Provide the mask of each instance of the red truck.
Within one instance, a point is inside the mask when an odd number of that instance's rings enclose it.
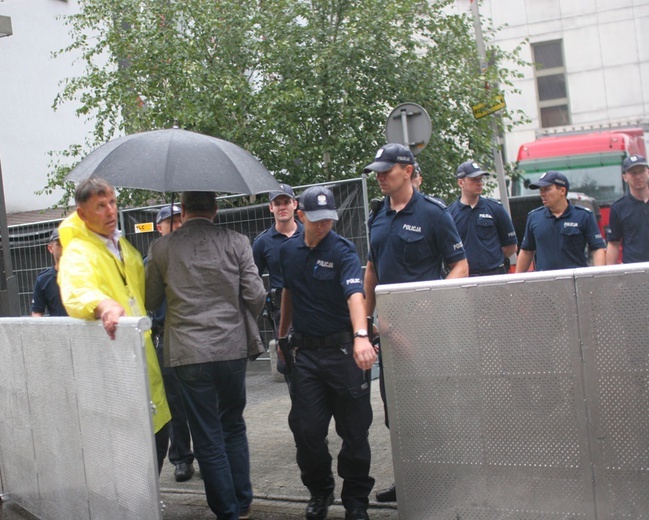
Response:
[[[528,188],[529,184],[537,180],[544,172],[552,170],[562,172],[570,180],[570,191],[584,193],[596,199],[601,209],[601,219],[599,223],[603,233],[609,222],[610,205],[625,193],[625,187],[621,172],[622,161],[629,155],[640,154],[646,157],[646,148],[643,128],[627,128],[587,133],[563,134],[539,137],[534,141],[520,145],[517,160],[517,170],[519,175],[512,183],[512,195],[525,195],[539,192]]]

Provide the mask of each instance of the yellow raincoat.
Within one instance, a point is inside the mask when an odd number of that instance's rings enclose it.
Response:
[[[59,228],[60,236],[63,252],[59,265],[58,278],[63,303],[70,317],[95,320],[94,310],[102,300],[111,299],[121,304],[128,316],[146,316],[144,301],[145,295],[144,268],[141,255],[124,237],[119,240],[124,262],[116,258],[97,235],[89,231],[85,224],[75,212],[63,221]],[[151,334],[148,330],[144,335],[151,397],[156,408],[153,416],[154,432],[158,431],[169,421],[171,417],[165,394],[160,368],[151,338]],[[136,303],[133,309],[130,301],[131,293]]]

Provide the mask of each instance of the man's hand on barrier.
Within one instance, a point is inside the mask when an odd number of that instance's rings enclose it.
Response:
[[[94,313],[96,317],[101,319],[103,325],[110,339],[114,340],[117,325],[120,317],[126,316],[125,310],[117,301],[109,299],[101,301],[95,309]]]

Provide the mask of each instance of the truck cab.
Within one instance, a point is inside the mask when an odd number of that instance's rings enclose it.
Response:
[[[610,205],[624,194],[626,187],[622,177],[622,161],[631,154],[646,154],[643,128],[629,128],[588,133],[573,133],[543,136],[534,141],[520,145],[517,160],[517,170],[518,174],[512,183],[512,195],[527,195],[538,193],[528,187],[544,173],[553,170],[562,172],[570,180],[570,191],[585,193],[596,200],[601,211],[600,227],[604,237],[609,220]]]

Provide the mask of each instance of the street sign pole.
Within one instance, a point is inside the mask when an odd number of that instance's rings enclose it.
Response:
[[[490,121],[492,132],[492,151],[500,195],[500,199],[507,213],[511,215],[505,178],[503,161],[499,138],[498,127],[494,118],[496,116],[490,115]],[[487,68],[487,58],[480,18],[478,0],[470,0],[477,45],[480,62],[481,72],[485,72]]]

